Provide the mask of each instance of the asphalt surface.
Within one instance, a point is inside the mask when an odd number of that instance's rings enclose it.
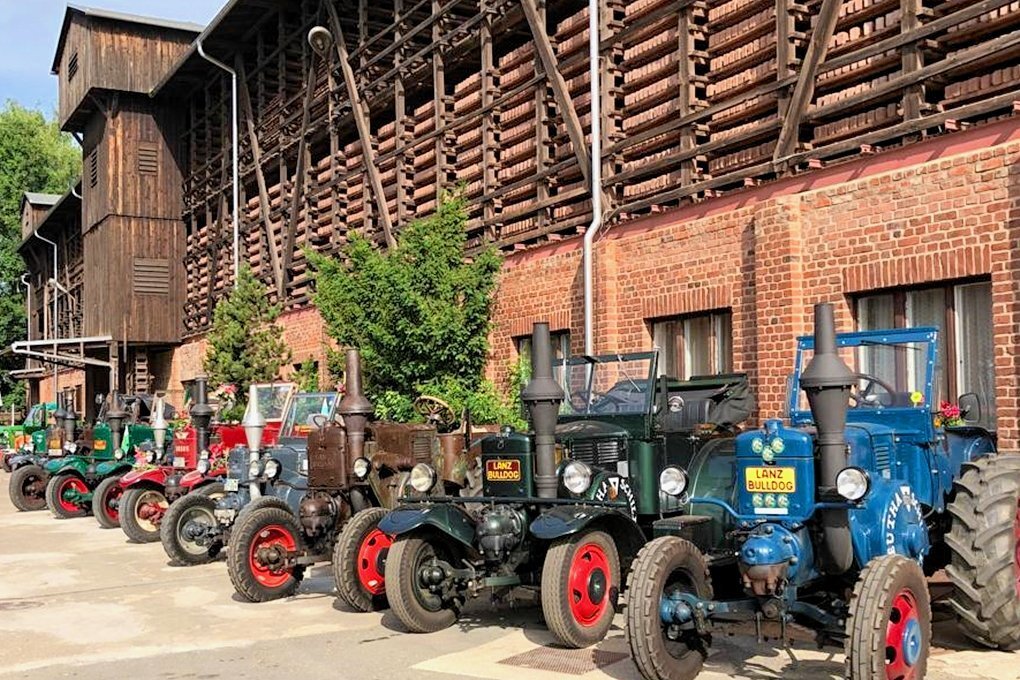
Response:
[[[6,493],[8,474],[0,473],[0,670],[0,679],[113,678],[200,680],[281,677],[438,680],[460,678],[503,680],[605,679],[639,680],[628,657],[619,618],[608,639],[594,649],[571,651],[554,648],[541,622],[541,612],[530,592],[520,592],[514,604],[475,600],[457,626],[429,636],[408,635],[390,613],[362,614],[347,611],[334,597],[328,565],[314,569],[294,598],[265,604],[241,603],[233,593],[223,560],[200,567],[170,567],[160,544],[131,545],[120,530],[102,530],[93,518],[57,521],[46,511],[28,514],[14,511]],[[719,637],[701,679],[746,679],[835,680],[842,677],[843,657],[836,651],[818,652],[810,643],[796,644],[790,651],[757,644],[752,636]],[[964,640],[946,614],[937,615],[936,642],[927,677],[936,680],[1020,680],[1020,655],[979,649]]]

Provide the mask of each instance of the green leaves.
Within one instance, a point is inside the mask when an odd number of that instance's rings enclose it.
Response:
[[[494,292],[502,258],[491,248],[467,260],[465,254],[467,214],[462,196],[444,197],[435,216],[413,222],[399,235],[397,248],[387,252],[377,251],[368,240],[352,232],[342,260],[307,252],[317,283],[313,298],[332,337],[342,346],[360,348],[368,387],[377,405],[395,416],[405,413],[408,401],[419,395],[426,384],[456,385],[456,393],[475,393],[483,387],[481,377],[487,354]],[[496,392],[487,388],[479,393]]]

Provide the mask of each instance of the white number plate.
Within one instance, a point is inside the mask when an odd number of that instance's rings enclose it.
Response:
[[[186,464],[186,460],[183,458],[177,457],[174,458],[173,467],[176,468],[185,468]]]
[[[238,491],[239,485],[239,480],[235,479],[227,479],[224,483],[224,488],[226,492],[234,492]]]

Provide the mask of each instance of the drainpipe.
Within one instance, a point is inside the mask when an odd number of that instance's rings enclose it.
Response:
[[[239,160],[238,137],[238,80],[236,70],[217,59],[208,55],[204,50],[202,41],[200,38],[196,43],[198,53],[202,58],[231,75],[232,81],[232,149],[233,183],[233,253],[234,287],[237,287],[239,279],[239,223],[240,219],[239,208]]]
[[[53,339],[54,343],[53,350],[55,356],[57,353],[57,342],[59,333],[58,314],[58,304],[57,289],[54,289],[53,296]],[[37,238],[53,247],[53,269],[54,273],[53,278],[57,279],[59,275],[58,264],[58,244],[40,235],[37,228],[33,230],[33,235]],[[53,377],[53,382],[54,400],[58,398],[59,366],[54,362]]]
[[[602,150],[600,72],[599,0],[589,0],[588,6],[589,18],[589,52],[591,119],[591,169],[592,221],[584,236],[583,243],[584,326],[584,354],[590,356],[594,355],[593,246],[595,238],[602,226],[602,169],[601,162]]]
[[[29,280],[29,273],[24,273],[20,278],[22,285],[24,285],[26,289],[26,340],[31,341],[31,312],[32,308],[31,301],[31,284]]]

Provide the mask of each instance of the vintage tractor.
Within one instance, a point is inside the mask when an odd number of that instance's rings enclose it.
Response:
[[[63,443],[66,435],[65,422],[68,416],[72,417],[71,428],[73,432],[75,424],[72,420],[75,416],[67,411],[61,402],[50,414],[53,418],[53,423],[47,427],[36,430],[27,436],[28,442],[22,445],[20,452],[9,459],[12,472],[9,482],[9,495],[13,504],[19,511],[28,512],[45,509],[46,505],[45,493],[49,475],[46,469],[46,464],[68,454]]]
[[[236,446],[227,453],[227,475],[223,482],[226,495],[218,500],[199,494],[188,494],[170,506],[161,524],[161,541],[168,556],[174,564],[182,566],[202,564],[213,560],[228,542],[233,527],[242,509],[247,509],[253,499],[268,497],[280,498],[296,507],[306,483],[299,469],[306,464],[308,434],[314,430],[313,420],[319,419],[332,420],[335,416],[337,393],[298,393],[291,399],[276,443],[272,446],[263,446],[265,420],[261,418],[258,391],[254,391],[243,423],[247,446]],[[193,479],[197,481],[202,473],[195,471]]]
[[[790,424],[775,419],[737,438],[737,467],[729,488],[706,494],[683,488],[690,475],[678,469],[679,484],[662,492],[678,496],[683,504],[721,509],[721,518],[690,514],[671,536],[656,539],[642,550],[631,572],[627,613],[627,636],[634,661],[645,678],[687,680],[699,675],[714,633],[735,622],[752,622],[760,633],[767,623],[786,642],[788,624],[797,623],[815,630],[819,644],[837,643],[846,649],[846,677],[855,680],[924,678],[931,636],[931,602],[925,576],[944,567],[956,590],[948,602],[958,615],[963,632],[981,644],[1006,649],[1020,647],[1020,550],[1020,456],[997,454],[993,435],[971,423],[944,423],[933,409],[938,331],[928,328],[836,334],[831,305],[816,305],[814,338],[800,338],[789,403]],[[733,541],[722,549],[705,543],[696,530],[715,522]],[[958,400],[966,421],[980,421],[980,400],[973,393]]]
[[[238,425],[216,425],[210,438],[207,378],[200,376],[195,381],[195,398],[191,409],[194,422],[191,428],[178,428],[172,435],[173,447],[165,447],[166,422],[158,417],[152,424],[155,438],[155,450],[147,453],[146,464],[129,472],[118,481],[111,478],[102,483],[116,487],[109,495],[96,494],[95,499],[104,498],[109,500],[101,509],[114,520],[119,519],[119,525],[130,539],[136,542],[155,542],[160,540],[160,524],[170,504],[192,490],[213,498],[221,497],[226,473],[225,464],[220,463],[213,469],[213,463],[223,459],[210,456],[217,436],[225,445],[238,445],[243,442],[244,430]],[[294,388],[292,383],[255,385],[254,388],[262,397],[263,415],[272,426],[267,428],[270,440],[276,440],[283,414]],[[183,478],[190,472],[198,473],[182,484]],[[94,508],[95,514],[100,517],[99,509]]]
[[[0,465],[7,472],[13,472],[16,468],[12,463],[13,457],[26,453],[34,453],[32,434],[46,429],[49,419],[57,409],[57,403],[46,403],[33,405],[21,425],[0,426]]]
[[[495,595],[507,594],[516,586],[539,587],[547,625],[560,642],[575,649],[600,641],[609,629],[628,564],[652,534],[654,522],[679,514],[679,506],[657,489],[660,472],[672,465],[696,466],[707,483],[719,459],[732,461],[733,429],[754,410],[744,375],[727,375],[684,382],[656,375],[656,352],[580,358],[564,363],[559,381],[553,379],[548,324],[535,324],[533,340],[533,377],[521,395],[530,412],[533,433],[504,432],[482,439],[483,496],[459,497],[432,493],[439,475],[424,464],[412,470],[410,484],[416,494],[380,522],[377,529],[394,540],[385,561],[385,589],[391,609],[410,632],[437,632],[454,623],[465,600],[491,588]]]
[[[468,468],[463,436],[453,435],[454,448],[445,452],[436,425],[368,422],[375,409],[362,392],[360,358],[356,349],[347,351],[347,379],[345,395],[336,408],[344,423],[316,420],[317,430],[309,434],[305,485],[296,508],[278,498],[259,498],[238,521],[228,547],[228,570],[236,592],[249,601],[265,601],[291,595],[298,586],[306,569],[317,563],[332,561],[334,554],[350,562],[353,571],[361,563],[363,577],[340,583],[340,591],[345,600],[362,598],[371,603],[374,591],[361,589],[361,583],[382,584],[382,566],[389,541],[375,527],[385,510],[395,505],[415,466],[422,463],[431,469],[447,470],[452,485],[456,471]],[[375,534],[368,542],[362,540],[364,533]]]
[[[137,450],[146,451],[148,457],[154,449],[154,433],[148,421],[154,403],[149,395],[136,395],[123,399],[115,392],[110,395],[110,407],[104,411],[105,420],[85,429],[76,440],[73,435],[72,417],[65,419],[65,447],[68,453],[63,459],[49,461],[44,468],[49,477],[46,489],[46,503],[51,512],[58,518],[82,517],[93,510],[93,496],[100,495],[99,503],[104,507],[110,502],[102,495],[113,493],[114,484],[107,484],[100,494],[98,488],[104,480],[120,477],[132,469],[135,463]],[[173,418],[173,408],[165,405],[164,417]]]

